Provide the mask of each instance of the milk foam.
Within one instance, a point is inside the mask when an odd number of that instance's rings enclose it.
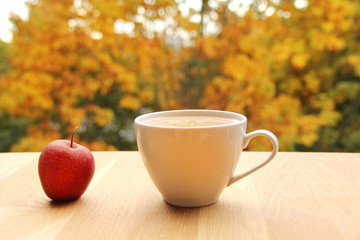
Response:
[[[212,126],[225,125],[237,122],[237,120],[225,118],[210,117],[196,116],[180,116],[178,117],[162,117],[152,119],[145,121],[144,122],[144,123],[152,125],[160,126],[177,127],[195,127]]]

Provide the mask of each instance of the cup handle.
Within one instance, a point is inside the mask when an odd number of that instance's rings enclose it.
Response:
[[[256,130],[254,131],[249,133],[245,135],[243,144],[243,148],[246,148],[248,144],[251,139],[257,136],[263,136],[268,138],[271,142],[273,146],[272,152],[268,158],[266,160],[247,171],[240,174],[234,175],[231,176],[227,186],[229,186],[235,182],[247,176],[252,173],[261,168],[271,161],[275,156],[277,153],[279,149],[279,143],[275,135],[269,131],[267,130]]]

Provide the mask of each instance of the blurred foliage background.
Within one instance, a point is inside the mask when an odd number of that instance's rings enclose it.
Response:
[[[77,141],[93,150],[135,150],[136,146],[132,124],[135,117],[146,112],[173,109],[198,108],[227,110],[245,114],[248,118],[248,131],[263,128],[272,131],[278,137],[281,151],[337,151],[360,152],[360,2],[348,0],[317,1],[313,0],[257,0],[250,1],[198,0],[198,8],[188,7],[186,0],[143,0],[31,0],[27,2],[30,17],[25,21],[14,14],[11,18],[14,26],[12,42],[8,43],[0,42],[0,151],[41,151],[50,141],[60,138],[69,138],[74,128],[79,125]],[[269,142],[258,138],[249,145],[250,150],[269,150]]]

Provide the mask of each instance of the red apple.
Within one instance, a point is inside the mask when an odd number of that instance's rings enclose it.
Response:
[[[41,184],[47,196],[56,201],[68,201],[78,199],[84,193],[91,181],[95,170],[95,162],[92,153],[85,147],[79,144],[73,143],[74,133],[76,132],[73,132],[71,140],[56,140],[48,144],[44,149],[39,157],[38,170]]]

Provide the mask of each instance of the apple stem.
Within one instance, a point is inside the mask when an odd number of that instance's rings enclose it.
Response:
[[[71,149],[73,146],[73,141],[75,133],[78,128],[79,127],[75,127],[72,133],[72,135],[70,145]]]
[[[75,133],[75,129],[72,133],[72,135],[70,145],[71,149],[73,146],[73,141]]]

